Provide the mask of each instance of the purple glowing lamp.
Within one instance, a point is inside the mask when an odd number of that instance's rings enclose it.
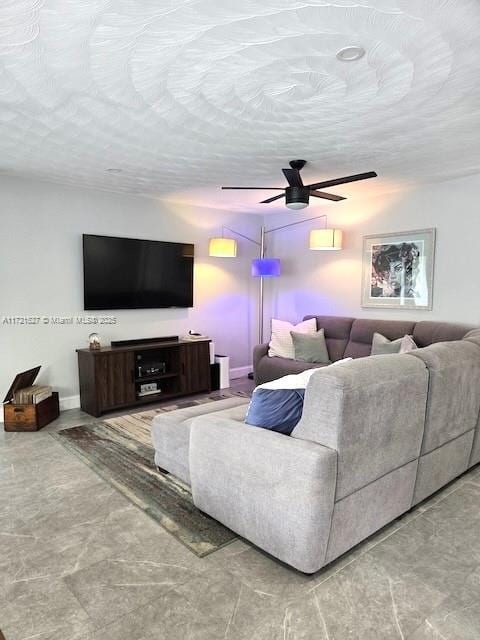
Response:
[[[280,276],[280,260],[275,258],[260,258],[252,260],[252,264],[251,275],[254,277],[276,277]]]

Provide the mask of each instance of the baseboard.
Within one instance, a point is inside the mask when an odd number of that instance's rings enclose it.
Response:
[[[81,396],[77,395],[72,396],[60,398],[60,403],[59,401],[61,411],[72,409],[80,407],[80,397]]]
[[[80,395],[71,396],[60,398],[60,411],[72,409],[80,407]],[[230,379],[236,379],[246,377],[251,370],[252,372],[252,365],[247,366],[235,368],[230,370]],[[0,414],[0,424],[3,424],[3,411]]]
[[[60,398],[59,403],[60,411],[76,408],[80,407],[80,395],[71,396]],[[4,422],[3,412],[0,412],[0,424],[3,424]]]
[[[66,398],[60,398],[60,411],[65,411],[68,409],[77,409],[80,405],[80,396],[69,396]],[[0,414],[0,424],[3,424],[3,410]]]
[[[247,366],[230,369],[230,379],[236,379],[240,378],[245,377],[253,370],[253,365],[249,365]]]

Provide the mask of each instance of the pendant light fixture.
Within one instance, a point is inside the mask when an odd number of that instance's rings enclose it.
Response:
[[[326,228],[322,229],[315,229],[310,231],[309,242],[309,248],[312,250],[322,251],[327,250],[338,250],[342,249],[343,234],[341,229]]]
[[[235,258],[237,255],[237,242],[235,239],[222,237],[214,237],[209,240],[209,256],[214,257]]]

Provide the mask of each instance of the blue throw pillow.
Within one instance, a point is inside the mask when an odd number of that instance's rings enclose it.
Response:
[[[275,431],[289,436],[302,416],[305,389],[310,377],[318,369],[311,369],[296,375],[289,375],[274,381],[257,386],[254,390],[245,420],[246,424]]]
[[[252,400],[248,409],[245,421],[249,425],[273,430],[284,434],[289,435],[299,421],[302,415],[305,389],[279,390],[258,389],[252,396]]]

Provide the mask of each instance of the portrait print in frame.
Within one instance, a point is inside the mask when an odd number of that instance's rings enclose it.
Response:
[[[421,309],[432,310],[434,261],[435,255],[435,229],[417,230],[364,237],[363,258],[362,307]]]

